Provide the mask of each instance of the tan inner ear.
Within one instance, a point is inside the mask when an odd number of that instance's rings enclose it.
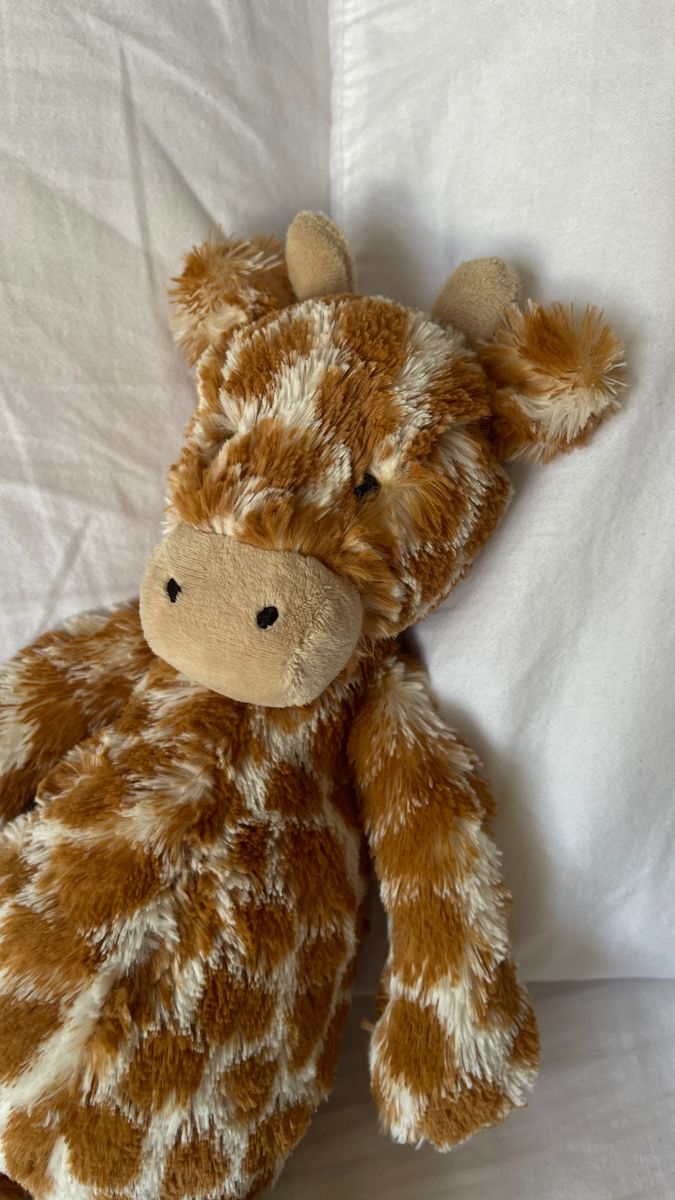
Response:
[[[355,282],[353,258],[344,233],[333,221],[322,213],[300,212],[289,227],[286,240],[286,259],[289,278],[295,294],[299,300],[353,291]]]
[[[443,326],[458,329],[473,341],[489,340],[496,331],[503,315],[510,306],[518,302],[520,291],[520,281],[514,270],[503,260],[497,257],[488,257],[464,262],[452,273],[441,290],[431,310],[432,319]]]

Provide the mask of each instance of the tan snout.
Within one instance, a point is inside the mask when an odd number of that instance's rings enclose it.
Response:
[[[153,652],[191,679],[235,700],[274,707],[306,704],[316,698],[335,679],[354,652],[362,627],[362,605],[356,589],[317,560],[294,552],[261,549],[219,534],[201,532],[182,524],[165,537],[150,557],[141,588],[141,619],[145,637]]]

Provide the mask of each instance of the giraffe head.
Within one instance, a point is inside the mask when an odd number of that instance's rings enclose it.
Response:
[[[485,259],[462,265],[446,283],[430,316],[385,299],[355,294],[351,256],[342,233],[324,217],[302,213],[290,228],[285,252],[271,240],[206,245],[190,254],[175,290],[177,339],[197,366],[199,399],[180,458],[170,472],[166,535],[149,560],[140,595],[145,636],[155,652],[192,679],[237,700],[277,707],[310,703],[359,656],[413,624],[439,604],[471,564],[504,513],[511,489],[500,460],[516,456],[547,458],[580,442],[612,407],[622,349],[597,312],[589,309],[577,323],[571,310],[517,307],[517,279],[500,259]]]

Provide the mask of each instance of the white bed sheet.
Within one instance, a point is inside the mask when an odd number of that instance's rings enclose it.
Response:
[[[527,975],[537,978],[632,974],[673,975],[675,860],[672,552],[674,424],[672,412],[673,239],[672,56],[675,16],[669,4],[574,0],[567,4],[377,0],[246,0],[47,3],[3,6],[0,89],[3,219],[0,225],[0,658],[73,612],[133,595],[161,521],[163,480],[191,406],[194,387],[170,341],[165,287],[183,249],[217,223],[242,233],[283,229],[300,207],[332,209],[355,241],[364,286],[428,306],[445,272],[462,256],[500,251],[521,265],[547,296],[592,298],[604,304],[629,345],[632,385],[626,413],[599,433],[590,451],[547,468],[514,471],[519,493],[507,520],[471,576],[417,637],[444,706],[487,761],[501,810],[499,835],[514,892],[516,944]],[[369,988],[381,965],[382,939],[365,956],[362,986]]]
[[[503,1125],[482,1133],[450,1154],[441,1155],[426,1146],[417,1151],[395,1145],[380,1135],[367,1081],[367,1035],[358,1025],[365,1015],[372,1018],[372,1007],[362,998],[354,1008],[340,1058],[336,1088],[328,1104],[319,1111],[304,1141],[290,1160],[274,1192],[276,1200],[473,1200],[671,1200],[675,1192],[675,1096],[672,1083],[675,1066],[675,983],[671,981],[608,980],[582,983],[539,984],[533,988],[543,1036],[542,1074],[527,1108],[512,1114]]]

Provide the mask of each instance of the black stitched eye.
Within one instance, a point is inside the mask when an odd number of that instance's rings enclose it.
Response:
[[[379,490],[380,485],[378,481],[372,474],[366,473],[361,482],[354,490],[355,497],[360,500],[366,496]]]
[[[277,621],[279,614],[276,606],[266,606],[257,613],[256,620],[259,627],[264,630],[269,628]]]
[[[171,602],[175,603],[179,594],[183,590],[174,578],[170,578],[166,585],[166,590]]]

